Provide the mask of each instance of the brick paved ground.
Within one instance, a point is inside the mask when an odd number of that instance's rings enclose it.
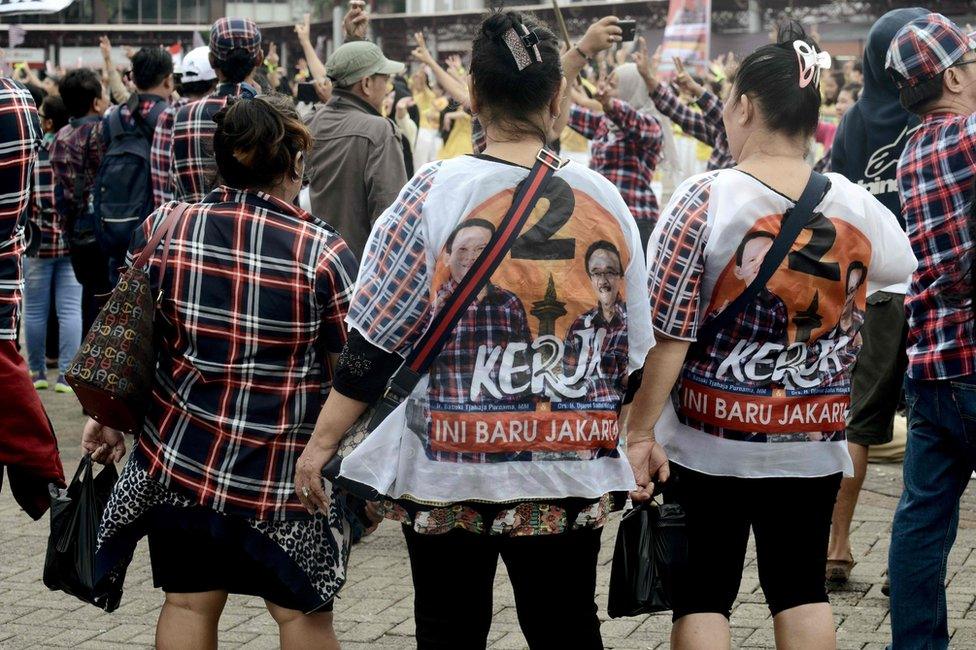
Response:
[[[129,571],[123,605],[110,615],[65,595],[47,591],[41,581],[47,521],[30,522],[5,490],[0,497],[0,648],[74,647],[79,648],[151,648],[155,619],[163,596],[153,588],[145,544],[141,544]],[[346,650],[413,647],[412,595],[407,558],[397,527],[387,523],[353,551],[349,582],[336,605],[336,628]],[[843,648],[883,648],[888,639],[888,601],[881,593],[892,513],[901,489],[900,465],[872,465],[853,531],[854,551],[859,560],[848,588],[832,592],[839,646]],[[953,648],[976,648],[976,552],[976,492],[971,488],[965,496],[958,541],[950,558],[948,602]],[[231,596],[220,625],[221,648],[277,648],[276,628],[258,599]],[[773,647],[772,625],[759,588],[751,553],[732,620],[735,647]],[[665,648],[671,619],[666,615],[606,621],[601,631],[607,648]],[[73,472],[79,458],[81,414],[72,398],[47,392],[43,395],[59,435],[67,473]],[[512,595],[500,567],[491,637],[491,648],[525,648],[518,626]],[[605,609],[611,552],[616,522],[606,530],[600,562],[598,604]]]

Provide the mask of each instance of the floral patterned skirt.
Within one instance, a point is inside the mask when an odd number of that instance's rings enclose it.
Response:
[[[397,521],[421,534],[444,534],[456,528],[479,534],[523,536],[556,534],[584,528],[601,528],[606,522],[611,512],[622,509],[627,495],[620,493],[608,493],[597,499],[563,499],[552,501],[529,501],[513,504],[456,503],[440,507],[429,507],[404,499],[382,501],[380,510],[386,518]]]
[[[262,567],[261,574],[274,576],[275,585],[246,585],[243,589],[223,588],[231,592],[262,596],[289,591],[294,597],[287,605],[307,613],[327,609],[345,581],[350,543],[350,526],[342,511],[343,501],[334,497],[328,515],[319,513],[306,519],[283,521],[256,520],[220,513],[200,505],[185,495],[165,487],[150,477],[137,449],[122,471],[103,514],[99,530],[96,569],[97,579],[110,582],[122,581],[138,540],[155,530],[165,529],[167,539],[192,539],[201,535],[242,550],[245,556],[242,564]],[[185,554],[194,554],[195,548],[185,548]],[[247,566],[240,566],[241,572],[247,573]]]

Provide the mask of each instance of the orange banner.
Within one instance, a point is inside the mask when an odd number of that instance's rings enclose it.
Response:
[[[598,411],[474,413],[431,411],[430,442],[432,450],[466,453],[477,453],[558,451],[562,452],[583,451],[601,448],[616,449],[619,432],[617,413],[613,411]]]
[[[772,433],[830,432],[844,430],[846,426],[846,414],[849,403],[849,395],[817,395],[794,397],[778,396],[740,395],[710,388],[686,379],[682,382],[680,394],[680,412],[685,416],[707,424],[737,431]]]

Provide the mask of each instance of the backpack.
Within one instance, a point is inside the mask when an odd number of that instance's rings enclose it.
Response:
[[[151,145],[157,120],[168,105],[165,101],[158,101],[145,118],[139,111],[139,95],[133,94],[127,105],[135,123],[130,126],[123,122],[120,109],[115,110],[103,119],[103,135],[107,146],[97,174],[92,194],[96,238],[104,251],[112,258],[119,259],[125,256],[132,234],[155,207],[152,189],[150,158]]]

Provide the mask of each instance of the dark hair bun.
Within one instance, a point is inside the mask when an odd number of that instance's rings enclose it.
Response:
[[[489,14],[482,23],[481,28],[481,33],[490,38],[501,41],[502,37],[507,31],[515,26],[512,12],[502,12],[500,11]]]
[[[807,34],[804,28],[800,22],[794,19],[790,19],[783,22],[779,27],[777,34],[777,43],[781,45],[785,45],[791,48],[794,41],[799,40],[806,42],[819,51],[819,46]]]
[[[820,90],[815,82],[800,88],[800,65],[792,43],[798,40],[803,41],[819,52],[816,42],[809,38],[800,23],[794,20],[789,20],[781,25],[778,31],[776,44],[761,46],[742,60],[732,80],[735,94],[729,101],[735,102],[743,94],[748,95],[759,107],[766,124],[771,130],[793,136],[811,137],[817,128],[821,102]]]
[[[225,184],[239,188],[268,188],[278,183],[287,175],[293,172],[297,155],[308,149],[311,143],[310,134],[298,115],[290,98],[272,94],[230,102],[213,117],[217,127],[214,137],[214,153],[221,179]]]
[[[560,87],[562,76],[558,39],[550,29],[532,18],[510,10],[492,12],[485,17],[472,45],[471,66],[472,83],[482,123],[502,127],[510,133],[538,133],[545,141],[548,135],[532,122],[540,110],[546,106]],[[542,59],[519,70],[512,52],[502,37],[511,29],[522,24],[539,38],[537,47]]]

